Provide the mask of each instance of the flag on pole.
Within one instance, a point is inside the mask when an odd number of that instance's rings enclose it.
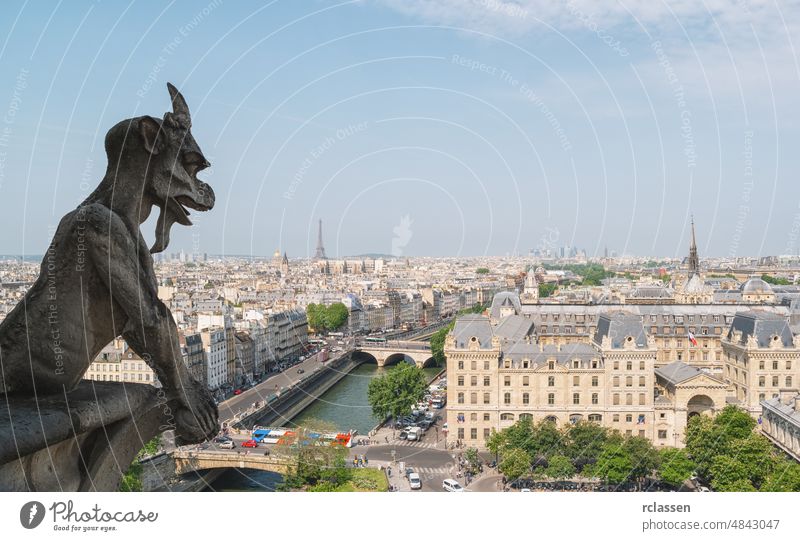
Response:
[[[688,332],[688,338],[692,345],[696,347],[697,347],[698,344],[696,339],[692,332]]]

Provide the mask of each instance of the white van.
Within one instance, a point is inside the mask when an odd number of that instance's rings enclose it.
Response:
[[[452,492],[463,492],[464,488],[454,479],[445,479],[442,483],[442,487],[445,491]]]
[[[420,427],[412,427],[407,430],[407,441],[416,441],[420,439],[422,435],[423,431]]]
[[[412,490],[416,490],[421,489],[421,480],[418,474],[414,472],[411,472],[408,477],[409,485]]]

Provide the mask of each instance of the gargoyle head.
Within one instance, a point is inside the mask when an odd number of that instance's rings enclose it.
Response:
[[[156,240],[150,251],[156,253],[165,250],[169,241],[170,228],[175,222],[185,225],[191,225],[187,208],[202,211],[210,210],[214,206],[215,196],[211,187],[197,178],[198,173],[210,166],[191,133],[191,116],[184,97],[171,83],[167,84],[172,103],[173,112],[167,112],[161,121],[148,116],[138,117],[138,130],[149,156],[147,181],[144,187],[144,195],[161,209],[156,228]]]

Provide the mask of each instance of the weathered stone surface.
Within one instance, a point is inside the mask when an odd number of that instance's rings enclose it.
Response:
[[[108,164],[106,174],[94,192],[74,210],[63,217],[42,262],[40,274],[24,298],[0,324],[0,398],[14,406],[7,425],[0,428],[0,463],[11,469],[32,468],[30,480],[43,472],[40,452],[58,449],[59,453],[45,462],[56,478],[69,478],[70,487],[76,483],[71,473],[59,471],[72,462],[66,457],[78,444],[83,458],[90,457],[85,473],[97,485],[99,476],[110,474],[108,454],[122,464],[129,453],[119,456],[115,445],[127,446],[136,430],[129,426],[155,426],[159,422],[155,389],[131,391],[132,385],[110,387],[105,396],[94,396],[81,381],[85,371],[104,346],[119,335],[152,367],[164,389],[163,403],[171,403],[177,443],[201,442],[218,431],[218,410],[208,391],[191,377],[183,363],[175,323],[169,309],[157,298],[157,284],[151,253],[166,249],[172,224],[191,225],[188,208],[206,212],[215,203],[214,190],[195,175],[210,165],[192,136],[190,112],[184,98],[172,85],[167,85],[174,108],[160,120],[147,116],[124,120],[109,130],[105,142]],[[155,244],[148,250],[139,228],[154,207],[160,207]],[[88,489],[85,476],[80,478],[79,488]],[[42,479],[28,489],[46,485],[48,480]],[[103,439],[96,433],[102,427]],[[22,461],[14,466],[7,461]]]
[[[0,410],[0,433],[9,435],[0,441],[0,490],[114,490],[135,456],[146,442],[170,427],[173,404],[165,402],[164,395],[154,388],[146,385],[84,381],[70,394],[40,398],[10,398]]]

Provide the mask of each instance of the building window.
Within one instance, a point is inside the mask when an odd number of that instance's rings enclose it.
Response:
[[[484,361],[484,370],[488,370],[490,369],[490,365],[489,361]]]
[[[464,362],[462,361],[458,361],[458,369],[463,370],[464,368]]]
[[[592,393],[591,397],[591,401],[592,405],[597,405],[599,400],[599,398],[598,393]]]
[[[580,404],[580,393],[573,393],[573,404],[576,405]]]
[[[504,404],[508,405],[511,404],[511,393],[504,393]]]
[[[477,428],[471,428],[470,431],[470,436],[473,440],[477,439]]]
[[[529,369],[529,362],[528,360],[524,360],[522,364],[523,364],[523,368],[527,369],[528,367]]]
[[[580,361],[578,360],[573,360],[572,367],[578,369],[576,368],[580,368]]]
[[[458,378],[457,385],[459,386],[463,386],[465,382],[465,378],[463,375],[459,375]]]
[[[471,413],[470,418],[471,421],[477,421],[477,413]]]
[[[632,387],[633,385],[633,380],[632,376],[627,376],[626,379],[626,387]]]
[[[523,405],[527,405],[530,403],[529,396],[530,396],[529,393],[523,393],[522,397],[522,401]]]
[[[591,382],[591,386],[596,387],[599,385],[599,381],[598,376],[592,376]]]
[[[620,421],[620,417],[619,414],[613,414],[612,419],[613,422],[618,422]]]
[[[477,370],[477,361],[471,361],[471,370]]]
[[[488,413],[484,413],[483,416],[483,421],[490,421],[490,414]]]
[[[555,362],[553,361],[548,361],[548,368],[549,370],[553,370],[554,368]]]
[[[548,395],[547,402],[548,400],[548,405],[554,405],[555,401],[555,397],[554,393],[549,393]]]
[[[614,361],[613,365],[613,369],[616,370],[620,369],[619,368],[619,363],[618,361]]]
[[[548,376],[548,386],[551,387],[555,386],[555,380],[554,376]]]
[[[632,414],[626,414],[626,415],[625,419],[627,423],[631,423],[632,421]]]
[[[619,405],[620,403],[620,396],[618,393],[614,393],[613,396],[613,405]]]
[[[602,415],[598,414],[590,414],[588,417],[589,422],[594,422],[598,423],[602,421]]]
[[[491,434],[490,429],[488,428],[484,428],[483,431],[483,436],[484,440],[488,440],[490,438]]]
[[[477,386],[477,376],[473,376],[475,375],[471,376],[471,386]]]
[[[614,387],[619,387],[620,381],[619,376],[613,376],[612,382]]]
[[[509,376],[505,376],[504,379],[504,386],[509,387],[507,386],[511,386],[511,377]]]
[[[458,439],[464,439],[464,428],[458,428]]]
[[[459,392],[457,396],[457,403],[460,404],[464,404],[464,394],[463,392]]]
[[[646,403],[646,394],[644,393],[639,393],[639,405],[645,405]]]
[[[484,386],[490,386],[490,376],[484,376],[483,383]]]
[[[598,361],[596,360],[592,360],[591,365],[592,369],[597,369],[598,367]]]
[[[759,368],[760,370],[764,370],[765,368],[765,360],[764,362],[763,360],[759,362]]]
[[[646,384],[646,380],[645,376],[640,376],[639,379],[639,385],[640,387],[644,387]]]
[[[777,387],[779,384],[779,377],[777,376],[773,376],[772,379],[772,385],[773,387]]]
[[[580,384],[580,376],[573,376],[573,386],[579,386]]]
[[[639,370],[645,370],[645,361],[640,361],[639,366]]]
[[[523,376],[522,381],[522,385],[525,386],[529,386],[529,376]]]
[[[627,361],[626,366],[626,370],[630,371],[631,369],[632,371],[632,365],[633,367],[632,361]]]
[[[477,393],[474,393],[474,392],[470,394],[470,404],[474,404],[473,405],[477,404]]]
[[[665,430],[658,430],[658,439],[666,439],[667,437],[667,431]]]
[[[514,419],[514,414],[512,413],[502,413],[500,417],[501,422],[502,421],[513,421]]]
[[[785,381],[785,386],[787,387],[791,387],[792,385],[792,381],[793,381],[791,376],[786,376]]]
[[[758,380],[758,384],[760,387],[764,387],[765,385],[765,376],[759,376]]]
[[[772,366],[773,370],[777,370],[778,368],[778,361],[776,360],[772,362]]]
[[[786,361],[786,369],[789,370],[791,369],[792,365],[791,361]]]
[[[484,393],[483,396],[483,403],[486,404],[490,404],[490,393]]]
[[[633,401],[633,397],[632,393],[627,393],[626,396],[626,405],[632,405]]]

